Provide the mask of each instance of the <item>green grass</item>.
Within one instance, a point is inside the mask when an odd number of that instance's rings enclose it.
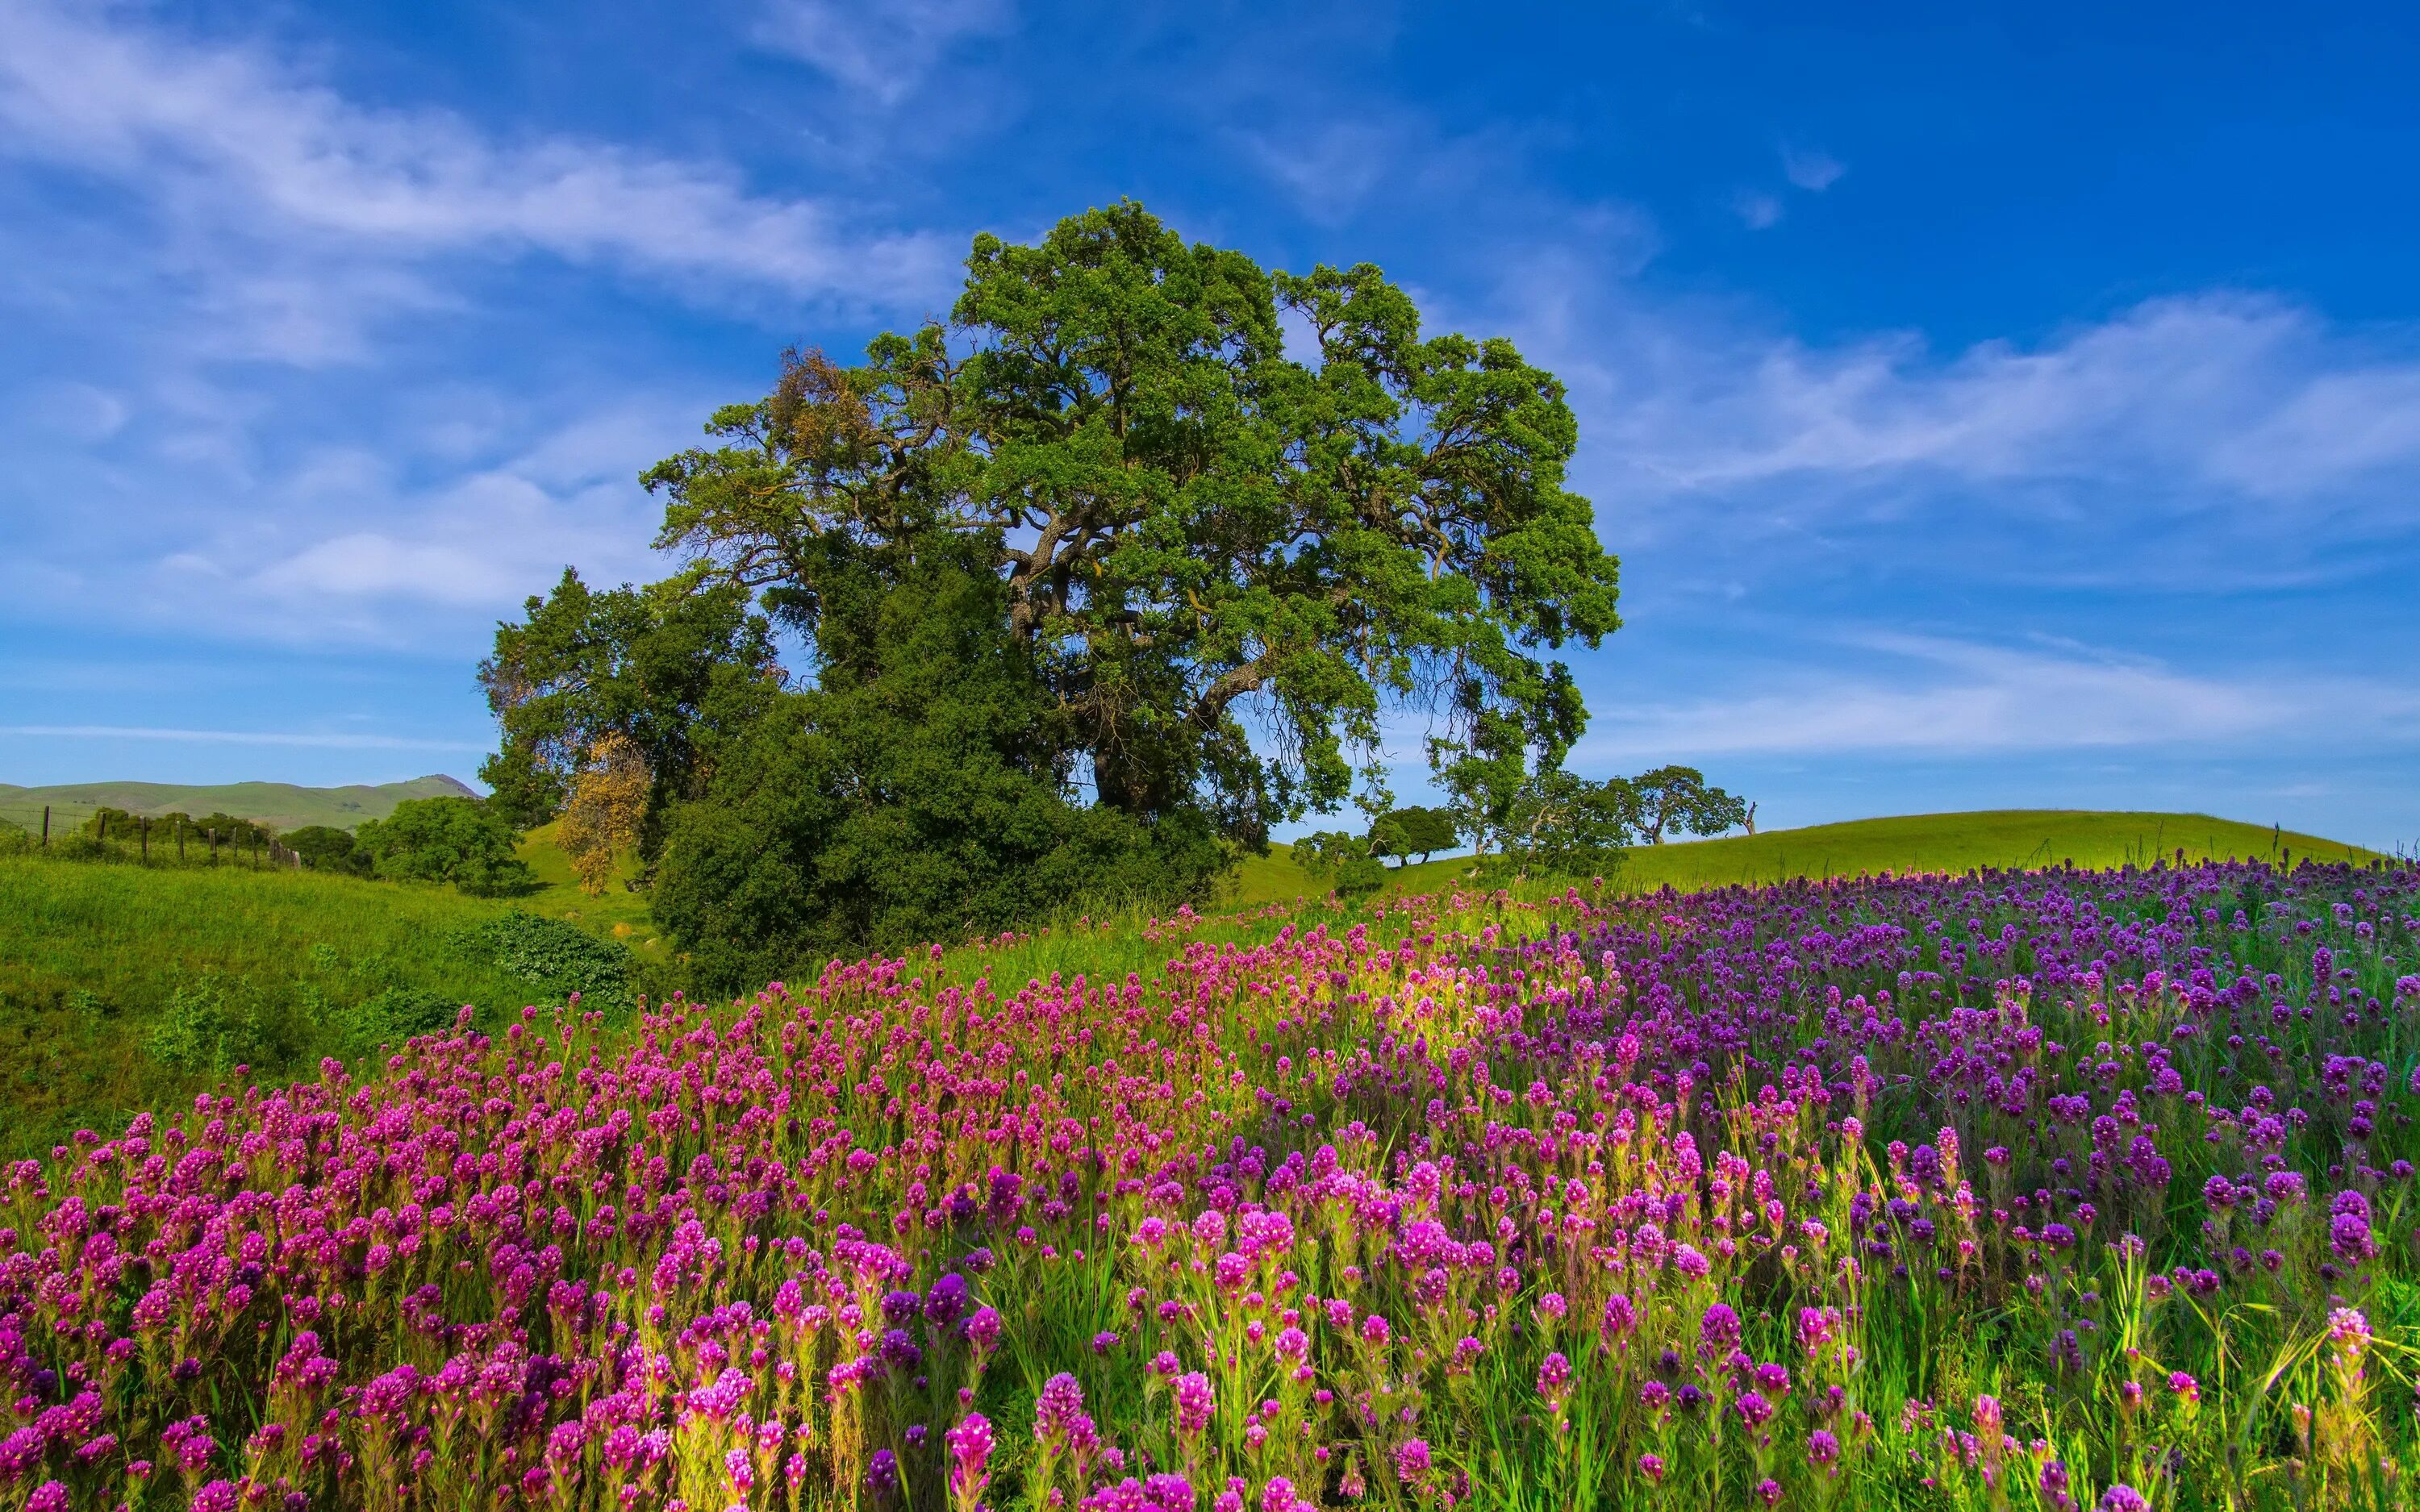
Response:
[[[582,891],[568,858],[556,842],[556,824],[548,824],[523,834],[517,852],[530,868],[539,883],[539,890],[516,900],[517,905],[547,917],[569,920],[615,937],[648,959],[663,959],[664,949],[652,922],[646,895],[623,886],[637,872],[632,858],[619,858],[612,885],[600,895],[592,897]]]
[[[238,867],[172,869],[0,856],[0,1041],[7,1086],[0,1095],[0,1148],[12,1155],[45,1147],[79,1125],[107,1126],[133,1108],[156,1103],[217,1068],[174,1068],[155,1052],[154,1030],[175,1003],[210,995],[254,1021],[265,1044],[288,1046],[287,1060],[302,1061],[321,1035],[314,1020],[396,989],[501,1004],[517,986],[450,947],[461,930],[501,915],[505,905],[445,891],[324,875]]]
[[[434,775],[399,782],[320,788],[271,782],[245,782],[209,786],[135,782],[101,782],[38,787],[0,784],[0,819],[39,832],[45,805],[51,809],[54,836],[82,825],[98,808],[106,807],[154,817],[177,810],[198,818],[215,811],[262,824],[281,832],[316,824],[349,829],[367,820],[385,818],[404,799],[467,795],[472,791],[451,777]]]
[[[2319,837],[2196,814],[2082,810],[1991,810],[1887,817],[1633,849],[1611,881],[1627,892],[1652,891],[1668,885],[1681,890],[1890,872],[1955,872],[1985,868],[2044,868],[2069,861],[2094,868],[2144,864],[2183,849],[2188,858],[2272,857],[2289,852],[2296,858],[2366,861],[2380,854]],[[1283,846],[1273,846],[1269,856],[1247,862],[1237,874],[1233,896],[1238,904],[1283,902],[1322,892]],[[1470,868],[1468,857],[1450,857],[1388,872],[1389,891],[1424,892],[1450,887]]]
[[[595,933],[612,934],[611,923],[556,894],[593,905],[568,886],[517,899],[477,899],[442,887],[275,868],[138,865],[121,861],[75,861],[22,854],[0,859],[0,1158],[45,1149],[80,1126],[104,1127],[214,1081],[239,1060],[270,1076],[305,1072],[325,1054],[355,1060],[473,1004],[490,1026],[521,1004],[559,1000],[558,990],[500,963],[475,932],[518,910],[556,918],[577,913]],[[180,1065],[168,1039],[179,1025],[189,1031]],[[662,952],[640,950],[632,968],[648,987],[644,962]]]

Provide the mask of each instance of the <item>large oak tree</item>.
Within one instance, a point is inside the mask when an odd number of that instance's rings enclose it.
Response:
[[[1504,341],[1423,334],[1413,302],[1373,266],[1271,273],[1241,253],[1185,241],[1135,204],[1071,217],[1033,247],[977,238],[951,319],[876,338],[857,364],[793,351],[768,396],[715,412],[706,445],[658,463],[643,479],[667,504],[659,545],[680,562],[667,584],[597,595],[571,578],[500,637],[484,676],[508,736],[492,779],[535,818],[613,735],[627,736],[655,775],[646,845],[660,852],[657,912],[671,930],[741,973],[795,951],[999,923],[1100,890],[1165,901],[1196,892],[1238,848],[1258,848],[1274,824],[1340,806],[1363,775],[1383,794],[1381,721],[1414,711],[1442,767],[1473,755],[1552,768],[1580,731],[1585,712],[1558,650],[1616,629],[1617,564],[1595,538],[1590,503],[1565,486],[1577,427],[1559,383]],[[770,648],[796,643],[805,663],[768,674]]]
[[[1035,247],[978,237],[951,323],[879,337],[856,366],[796,352],[769,397],[716,413],[712,445],[665,460],[644,479],[669,500],[660,546],[683,554],[702,582],[740,584],[828,656],[847,654],[819,634],[834,597],[907,579],[919,548],[938,532],[975,540],[1004,588],[1004,625],[1048,693],[1066,776],[1106,804],[1145,819],[1202,807],[1234,838],[1257,842],[1270,823],[1337,804],[1377,753],[1382,717],[1403,705],[1435,714],[1449,741],[1484,714],[1506,719],[1551,764],[1580,730],[1584,711],[1556,649],[1615,630],[1616,564],[1595,538],[1590,504],[1564,486],[1577,429],[1559,382],[1503,340],[1424,335],[1413,302],[1373,266],[1272,274],[1241,253],[1186,241],[1130,202],[1065,220]],[[1310,349],[1288,351],[1287,323]]]

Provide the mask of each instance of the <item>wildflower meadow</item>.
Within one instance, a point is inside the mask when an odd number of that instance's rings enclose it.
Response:
[[[1096,1508],[1104,1512],[1294,1512],[1315,1507],[2290,1508],[2408,1506],[2420,1463],[2413,1171],[2420,1146],[2420,871],[2217,863],[1827,882],[1659,895],[1466,893],[1210,924],[1187,913],[1101,950],[1101,969],[1018,973],[1016,942],[830,966],[725,1005],[671,999],[629,1021],[578,1003],[528,1011],[496,1037],[458,1026],[288,1087],[235,1076],[179,1113],[91,1133],[10,1170],[0,1230],[0,1507],[458,1509]]]

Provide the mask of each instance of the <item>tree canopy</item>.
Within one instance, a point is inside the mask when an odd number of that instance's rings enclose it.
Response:
[[[1703,836],[1718,834],[1745,824],[1749,810],[1745,800],[1708,784],[1701,771],[1685,765],[1662,765],[1629,780],[1638,802],[1637,828],[1648,843],[1661,843],[1668,831]]]
[[[1452,848],[1460,840],[1456,821],[1450,810],[1413,806],[1389,810],[1373,821],[1368,838],[1373,856],[1394,859],[1398,866],[1415,860],[1425,862],[1433,853]]]
[[[515,831],[501,814],[477,798],[442,796],[402,801],[386,819],[364,822],[357,830],[357,842],[380,876],[451,883],[465,892],[492,895],[518,891],[533,884],[532,873],[515,853]]]
[[[557,813],[615,734],[638,750],[650,775],[641,852],[659,863],[656,913],[678,939],[733,963],[1005,921],[1107,889],[1164,901],[1197,895],[1236,853],[1264,847],[1271,825],[1384,795],[1381,718],[1409,710],[1423,717],[1440,765],[1484,751],[1554,767],[1584,724],[1582,702],[1558,653],[1616,630],[1617,569],[1565,474],[1578,431],[1559,383],[1503,340],[1424,333],[1414,302],[1372,265],[1271,272],[1240,252],[1186,241],[1137,205],[1072,216],[1031,247],[977,237],[951,319],[876,338],[854,364],[809,348],[787,353],[771,393],[713,413],[706,444],[658,463],[642,480],[666,501],[659,545],[680,563],[666,583],[598,593],[570,575],[499,637],[482,675],[506,739],[483,774],[519,823]]]
[[[1258,844],[1272,822],[1335,806],[1377,758],[1379,717],[1389,704],[1417,704],[1439,715],[1451,740],[1483,712],[1512,721],[1529,744],[1559,755],[1581,728],[1582,704],[1554,650],[1616,629],[1616,565],[1595,538],[1590,503],[1564,487],[1577,428],[1559,384],[1502,340],[1423,335],[1412,301],[1372,266],[1270,274],[1242,253],[1187,242],[1136,205],[1125,203],[1063,221],[1036,247],[977,238],[952,324],[876,338],[861,365],[794,352],[770,396],[718,411],[707,428],[720,444],[666,459],[644,477],[669,500],[660,546],[683,554],[697,583],[740,586],[778,619],[814,639],[838,602],[897,583],[937,535],[960,539],[1002,585],[1001,624],[1054,709],[1050,734],[1069,773],[1105,804],[1144,819],[1189,809],[1214,814],[1223,834]],[[1289,355],[1280,333],[1282,313],[1311,333],[1316,350]]]

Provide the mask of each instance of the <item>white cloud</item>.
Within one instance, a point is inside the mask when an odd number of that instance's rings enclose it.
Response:
[[[754,36],[761,46],[801,59],[850,89],[890,106],[912,94],[950,50],[971,39],[1008,31],[1014,18],[1006,0],[777,0],[767,8]]]
[[[1611,509],[1735,508],[1807,521],[1880,501],[1895,513],[1946,507],[2019,517],[2047,509],[2095,512],[2119,493],[2133,524],[2213,510],[2254,535],[2301,534],[2323,518],[2374,532],[2408,532],[2418,523],[2408,502],[2420,479],[2420,330],[2350,330],[2303,303],[2229,290],[2150,300],[2103,320],[2027,344],[1993,340],[1945,356],[1910,332],[1820,346],[1774,332],[1735,311],[1647,303],[1621,283],[1575,281],[1555,259],[1536,255],[1505,288],[1504,319],[1532,353],[1569,383],[1582,424],[1581,482]]]
[[[634,394],[554,412],[491,393],[462,391],[411,417],[334,443],[261,456],[240,427],[181,468],[157,460],[127,471],[67,471],[53,489],[87,501],[84,524],[61,521],[0,567],[20,609],[70,615],[101,609],[116,622],[173,627],[178,635],[314,645],[348,643],[461,653],[483,640],[489,622],[551,586],[566,563],[607,583],[660,575],[647,547],[660,510],[634,483],[641,468],[690,442],[708,402],[697,393]],[[482,416],[513,443],[474,442],[463,416]],[[151,498],[152,479],[163,469],[181,480],[167,501]]]
[[[31,395],[27,413],[35,428],[86,444],[106,440],[120,432],[129,418],[129,407],[123,396],[86,382],[65,380],[45,385]]]
[[[1314,221],[1333,224],[1346,221],[1396,168],[1404,147],[1404,128],[1367,121],[1338,121],[1300,131],[1247,135],[1243,140],[1255,163]]]
[[[1862,642],[1890,664],[1865,673],[1800,671],[1775,686],[1686,702],[1612,709],[1600,715],[1575,761],[1748,753],[1800,755],[1854,752],[1944,756],[2111,748],[2211,748],[2323,733],[2332,747],[2420,736],[2420,686],[2320,675],[2273,673],[2213,676],[2181,672],[2158,661],[2054,644],[2031,650],[1921,638],[1876,637]]]
[[[1778,197],[1761,191],[1743,190],[1733,197],[1733,209],[1745,225],[1753,230],[1770,229],[1783,219],[1784,208]]]
[[[196,43],[101,9],[56,8],[33,0],[0,8],[0,153],[54,162],[119,181],[155,203],[178,229],[294,250],[287,239],[305,238],[312,277],[291,280],[291,255],[231,267],[215,294],[266,318],[271,348],[312,352],[331,344],[316,318],[328,303],[323,262],[354,280],[388,280],[388,295],[410,295],[410,279],[357,264],[365,255],[401,260],[447,252],[536,253],[633,270],[692,289],[725,285],[755,285],[810,298],[886,303],[923,296],[946,276],[950,251],[931,236],[866,233],[832,202],[754,194],[726,167],[571,137],[499,142],[448,111],[375,109],[356,104],[256,48]]]
[[[1784,175],[1794,187],[1812,193],[1823,193],[1846,174],[1848,168],[1839,160],[1819,149],[1785,145],[1780,153]]]

